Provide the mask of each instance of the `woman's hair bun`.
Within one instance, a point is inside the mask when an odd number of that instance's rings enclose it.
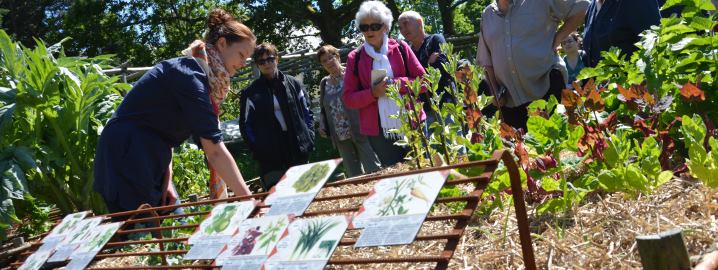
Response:
[[[233,15],[223,9],[219,8],[216,8],[209,13],[208,20],[208,28],[211,29],[216,29],[230,22],[235,21],[235,19]]]
[[[225,10],[217,7],[208,14],[207,24],[208,28],[204,35],[204,41],[211,44],[216,44],[220,38],[224,37],[229,42],[236,42],[248,39],[255,43],[256,37],[248,27],[235,19],[233,15]]]

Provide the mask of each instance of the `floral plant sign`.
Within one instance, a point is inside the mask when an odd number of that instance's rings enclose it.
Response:
[[[243,222],[240,227],[239,233],[233,237],[226,249],[219,255],[214,264],[221,265],[223,269],[238,269],[247,270],[254,269],[259,270],[266,260],[271,251],[272,251],[282,235],[284,235],[291,220],[290,216],[266,216],[260,218],[248,219]]]
[[[218,205],[213,208],[210,214],[200,225],[196,232],[189,238],[188,243],[194,246],[189,251],[184,257],[185,260],[210,259],[215,259],[229,241],[237,232],[241,223],[250,215],[257,205],[257,201],[245,201],[222,204]]]
[[[56,226],[50,232],[42,241],[43,245],[38,249],[38,252],[43,251],[53,251],[72,231],[78,223],[84,219],[90,212],[84,211],[86,212],[81,212],[70,214],[64,217],[62,221]]]
[[[26,259],[23,263],[18,269],[19,270],[39,270],[45,263],[50,256],[52,251],[39,251],[39,250],[34,253],[28,257]]]
[[[319,191],[324,185],[330,176],[342,159],[334,159],[291,167],[280,180],[275,187],[272,188],[264,203],[272,206],[267,214],[268,216],[275,215],[285,215],[292,214],[296,216],[301,216]]]
[[[122,224],[120,221],[116,223],[111,223],[102,225],[92,228],[87,240],[80,244],[79,248],[71,255],[71,261],[65,268],[65,270],[78,270],[85,269],[92,261],[97,253],[100,251],[115,234]]]
[[[352,222],[354,228],[365,228],[355,244],[356,247],[409,244],[413,241],[444,183],[449,173],[448,169],[443,171],[432,172],[389,178],[377,182]]]
[[[48,262],[60,262],[68,260],[73,253],[84,243],[89,240],[94,228],[99,226],[103,219],[102,217],[95,217],[93,218],[85,219],[78,222],[71,231],[69,231],[67,235],[57,246],[54,253],[52,255],[48,260]]]
[[[350,218],[346,216],[327,216],[313,218],[296,220],[289,225],[287,232],[279,241],[267,260],[264,266],[264,270],[274,270],[297,269],[308,270],[323,269],[338,244],[342,238],[344,233],[348,227]]]

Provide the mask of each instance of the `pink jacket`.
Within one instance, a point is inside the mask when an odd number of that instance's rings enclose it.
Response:
[[[372,94],[371,89],[371,74],[373,59],[362,49],[358,65],[359,69],[358,78],[354,75],[356,50],[351,51],[348,55],[344,80],[343,84],[344,88],[343,97],[344,104],[350,108],[359,110],[360,130],[361,135],[376,136],[380,134],[378,109],[377,100]],[[404,42],[398,42],[393,39],[389,39],[388,44],[388,56],[394,76],[393,80],[397,83],[401,83],[400,93],[404,94],[408,92],[407,84],[415,79],[424,75],[425,71],[411,49],[409,45]],[[403,59],[398,46],[403,46],[407,59]],[[407,66],[409,75],[405,69],[404,60],[408,61]],[[421,121],[426,118],[422,110]]]

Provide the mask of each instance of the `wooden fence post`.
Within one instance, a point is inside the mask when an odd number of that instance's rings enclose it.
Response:
[[[690,269],[691,266],[687,250],[683,240],[681,229],[673,229],[654,235],[637,236],[636,239],[643,267],[644,270],[677,270]]]

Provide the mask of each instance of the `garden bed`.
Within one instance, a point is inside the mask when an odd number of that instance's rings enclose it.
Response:
[[[636,235],[654,234],[674,228],[682,229],[688,251],[695,261],[712,249],[718,232],[716,217],[718,191],[707,188],[696,180],[675,178],[651,194],[632,198],[622,193],[603,194],[599,193],[592,194],[583,205],[576,207],[572,213],[565,216],[536,215],[535,204],[528,207],[538,268],[561,269],[627,269],[642,268],[635,240]],[[449,269],[519,269],[523,264],[516,223],[513,207],[507,207],[503,210],[497,209],[487,216],[475,216],[468,227],[450,264]],[[411,245],[369,250],[340,247],[332,258],[366,258],[396,254],[427,254],[433,252],[432,247],[440,244],[429,241]],[[136,265],[138,258],[107,259],[96,262],[94,266],[113,267]],[[409,265],[395,264],[360,266],[329,266],[328,269],[406,269]],[[421,232],[446,231],[452,225],[445,222],[426,223]],[[407,165],[399,165],[377,173],[385,174],[414,169]],[[347,192],[328,188],[322,191],[318,197]],[[431,269],[434,264],[412,265],[412,269]],[[336,205],[313,205],[312,210],[322,210]],[[451,209],[433,209],[434,213],[449,213]],[[345,187],[355,191],[363,187]]]

